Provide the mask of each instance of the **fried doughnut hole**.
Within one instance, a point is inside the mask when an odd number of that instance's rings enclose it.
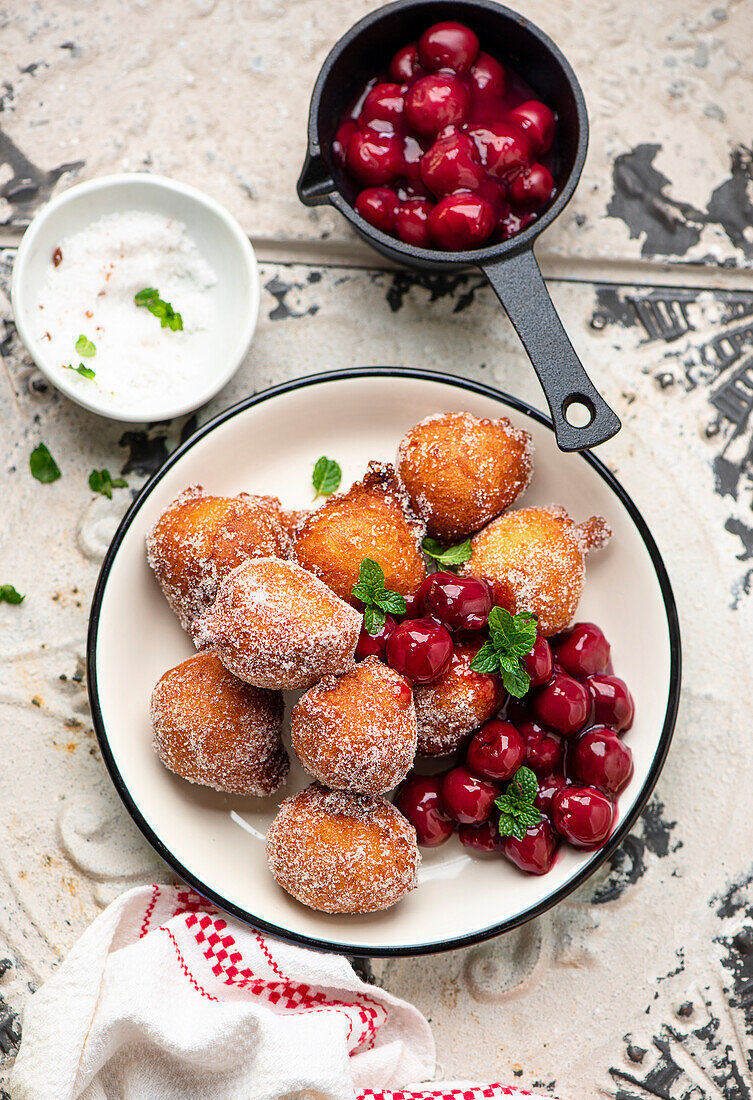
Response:
[[[262,796],[268,795],[281,788],[289,769],[289,761],[280,739],[283,711],[282,693],[253,687],[243,683],[229,673],[214,655],[206,653],[194,655],[163,675],[153,691],[151,703],[154,747],[163,764],[169,769],[189,781],[229,793]]]
[[[416,716],[410,687],[401,676],[372,655],[341,677],[328,676],[303,695],[293,709],[291,719],[292,743],[299,760],[309,773],[329,787],[363,792],[376,795],[392,789],[404,778],[413,762],[417,743]]]
[[[317,910],[332,913],[369,913],[390,907],[416,886],[420,857],[414,828],[391,803],[383,798],[345,791],[332,791],[317,782],[284,801],[268,832],[267,854],[270,870],[280,886],[299,901]]]
[[[563,507],[553,505],[520,509],[499,516],[472,538],[472,556],[461,568],[462,573],[485,578],[493,584],[495,601],[513,614],[526,610],[537,616],[539,634],[549,637],[566,628],[574,617],[582,592],[585,576],[585,556],[590,550],[604,547],[611,536],[611,529],[602,517],[595,516],[576,525]]]
[[[528,486],[533,470],[531,437],[525,430],[514,427],[506,417],[495,419],[480,419],[466,412],[429,416],[404,435],[398,449],[398,473],[409,495],[414,511],[425,519],[428,535],[445,543],[457,541],[477,530],[511,505]]]
[[[290,538],[282,523],[280,502],[276,497],[258,496],[242,493],[232,498],[207,495],[199,484],[186,489],[170,504],[147,537],[147,559],[169,603],[185,629],[213,603],[220,583],[229,572],[250,557],[289,556]]]
[[[295,540],[294,556],[299,563],[322,579],[342,599],[353,602],[352,589],[358,580],[360,563],[367,557],[377,562],[384,571],[386,588],[403,595],[413,593],[427,574],[420,549],[425,526],[412,512],[408,500],[391,465],[371,462],[363,479],[352,486],[347,492],[335,494],[306,518],[299,528]]]
[[[274,558],[257,558],[248,560],[227,576],[220,586],[215,604],[193,624],[192,632],[198,649],[212,649],[227,669],[242,680],[259,687],[282,689],[309,688],[325,675],[343,673],[353,666],[362,617],[355,609],[341,600],[321,581],[295,563]]]
[[[427,756],[440,756],[455,752],[466,744],[475,730],[495,714],[504,700],[505,692],[500,676],[474,672],[469,664],[481,646],[480,642],[467,642],[457,641],[449,667],[437,680],[429,684],[413,686],[418,728],[418,753]]]

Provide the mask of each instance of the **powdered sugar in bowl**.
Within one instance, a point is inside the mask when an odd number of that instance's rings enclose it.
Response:
[[[260,291],[257,263],[251,244],[233,217],[211,198],[186,184],[145,173],[103,177],[70,188],[42,209],[29,226],[19,247],[13,271],[12,302],[19,335],[41,372],[63,393],[89,410],[114,419],[139,422],[167,419],[191,411],[211,399],[233,375],[248,350],[258,318]]]

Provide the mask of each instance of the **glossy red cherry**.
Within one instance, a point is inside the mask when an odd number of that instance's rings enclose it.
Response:
[[[451,20],[433,25],[422,34],[418,42],[418,52],[421,65],[432,71],[448,68],[458,72],[467,72],[471,67],[478,53],[479,41],[475,33],[463,24]]]
[[[451,630],[481,630],[486,624],[493,605],[489,587],[484,580],[473,577],[462,577],[448,571],[440,570],[428,576],[420,587],[417,595],[423,613],[436,619]]]
[[[575,624],[556,638],[554,642],[554,651],[557,662],[567,673],[577,678],[583,678],[603,672],[607,669],[610,659],[610,645],[599,627],[589,621]]]
[[[476,94],[482,97],[500,98],[504,95],[507,84],[507,75],[503,66],[486,52],[479,52],[470,72],[471,80]]]
[[[395,794],[394,803],[398,809],[415,828],[419,845],[426,847],[436,847],[445,842],[452,834],[455,828],[455,823],[444,810],[440,798],[440,776],[424,776],[413,772],[402,783]]]
[[[474,190],[476,195],[490,203],[494,209],[497,220],[505,216],[509,211],[509,204],[507,200],[507,188],[502,182],[486,176],[481,183]]]
[[[443,626],[428,618],[402,621],[389,635],[386,648],[387,663],[394,669],[406,677],[409,682],[421,684],[430,683],[441,675],[451,660],[453,649],[453,644],[449,633]]]
[[[439,137],[421,159],[420,168],[422,181],[436,196],[443,196],[459,190],[476,190],[485,179],[485,172],[480,163],[477,149],[472,140],[464,133],[456,131],[447,136]]]
[[[429,230],[432,241],[440,248],[450,251],[458,251],[480,248],[490,236],[495,224],[494,208],[485,200],[470,193],[448,196],[438,202],[429,216]]]
[[[502,851],[502,841],[498,829],[497,815],[494,815],[480,824],[471,824],[463,823],[458,825],[458,838],[462,844],[475,850],[487,853]]]
[[[448,74],[430,74],[419,79],[413,84],[406,95],[405,104],[406,120],[417,134],[430,136],[437,134],[448,125],[462,123],[466,118],[470,103],[470,95],[464,83],[456,77]]]
[[[389,69],[389,74],[393,81],[401,83],[409,82],[423,72],[418,55],[418,49],[416,43],[411,43],[398,50],[393,57]]]
[[[567,786],[567,781],[563,775],[559,773],[555,773],[539,781],[539,787],[534,800],[535,807],[551,818],[552,810],[552,801],[555,794],[563,787]]]
[[[369,634],[364,627],[362,627],[355,652],[355,660],[360,661],[369,656],[377,656],[381,658],[384,656],[387,640],[389,636],[398,624],[396,619],[391,614],[386,614],[384,624],[380,631],[374,635]]]
[[[499,220],[497,225],[496,236],[501,240],[507,240],[519,234],[529,225],[535,220],[536,216],[534,212],[516,211],[510,210],[507,214],[502,216]]]
[[[359,125],[362,129],[369,128],[379,131],[384,130],[392,132],[397,124],[401,121],[404,109],[404,98],[402,85],[398,83],[379,83],[370,90],[363,103],[359,117]]]
[[[403,164],[399,141],[394,135],[379,133],[371,130],[359,131],[352,135],[347,148],[347,164],[354,177],[364,185],[375,185],[387,183],[402,172]]]
[[[499,781],[509,780],[523,763],[526,755],[526,745],[524,739],[515,727],[509,722],[493,719],[483,726],[473,737],[468,747],[466,759],[467,766],[473,771],[486,778]]]
[[[404,614],[399,618],[404,619],[411,619],[420,618],[422,614],[421,609],[421,600],[418,592],[405,596],[406,610]]]
[[[495,784],[474,774],[463,765],[459,765],[444,775],[441,782],[441,798],[445,811],[456,821],[469,824],[482,822],[489,818],[494,808],[494,803],[500,792],[500,788]]]
[[[357,132],[358,128],[357,123],[352,119],[348,119],[339,126],[332,144],[332,149],[335,161],[341,167],[345,167],[348,147],[351,138]]]
[[[481,161],[489,174],[497,178],[506,178],[516,171],[529,165],[532,158],[530,142],[521,129],[509,123],[500,123],[485,127],[476,127],[469,131],[478,149]]]
[[[618,731],[624,731],[631,728],[633,722],[635,709],[633,697],[624,681],[614,675],[594,675],[585,682],[594,704],[595,721]]]
[[[395,229],[399,238],[406,243],[419,247],[430,248],[432,244],[429,232],[429,217],[434,207],[433,203],[419,198],[401,203],[398,208],[395,219]]]
[[[394,192],[386,187],[373,187],[361,191],[355,200],[355,209],[364,219],[377,228],[388,234],[394,231],[398,204],[397,198]]]
[[[519,868],[528,873],[538,875],[546,874],[553,866],[559,843],[559,839],[548,817],[543,817],[540,823],[528,829],[521,840],[511,836],[504,837],[502,843],[502,854]]]
[[[553,657],[551,647],[547,639],[538,636],[531,651],[524,659],[524,665],[531,681],[531,687],[537,687],[546,683],[552,675],[553,663]]]
[[[533,710],[539,721],[544,725],[567,737],[571,736],[583,728],[591,710],[591,702],[588,690],[584,684],[563,673],[555,673],[550,682],[538,690],[533,699]]]
[[[524,169],[511,180],[509,190],[510,199],[515,206],[539,208],[546,204],[551,197],[554,187],[554,181],[551,172],[543,164],[535,163]]]
[[[555,127],[555,116],[549,107],[537,100],[528,100],[509,112],[508,118],[516,125],[522,129],[531,142],[535,155],[540,156],[547,152],[552,145]]]
[[[556,793],[552,800],[553,823],[558,832],[576,848],[591,849],[600,847],[609,836],[614,821],[615,809],[612,800],[600,790],[589,786],[566,786]]]
[[[539,777],[547,776],[561,768],[564,754],[562,743],[559,738],[536,723],[523,721],[518,724],[518,729],[525,742],[526,748],[525,764]]]
[[[402,139],[403,171],[407,180],[413,184],[416,195],[421,191],[420,197],[431,197],[420,181],[421,169],[421,161],[425,150],[415,137],[405,134]]]
[[[613,795],[619,794],[627,785],[633,775],[633,762],[631,750],[612,731],[602,727],[598,727],[585,732],[571,747],[568,754],[568,773],[572,779],[588,785],[598,787]]]

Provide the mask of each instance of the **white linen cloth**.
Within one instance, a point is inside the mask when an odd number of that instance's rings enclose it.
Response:
[[[24,1014],[22,1044],[8,1084],[12,1100],[450,1100],[472,1100],[531,1097],[530,1093],[506,1086],[427,1085],[407,1087],[407,1082],[429,1080],[435,1071],[435,1045],[427,1021],[413,1006],[359,979],[344,958],[297,947],[269,938],[223,915],[188,887],[155,886],[133,888],[108,907],[82,936],[58,971],[31,998]]]

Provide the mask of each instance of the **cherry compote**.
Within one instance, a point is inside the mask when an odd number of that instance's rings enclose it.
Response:
[[[369,656],[376,656],[380,658],[384,658],[388,637],[397,626],[397,621],[391,614],[386,614],[384,625],[376,634],[371,634],[362,626],[355,652],[355,660],[360,661]]]
[[[486,624],[493,605],[491,590],[485,581],[474,577],[461,577],[451,572],[437,571],[426,578],[418,592],[419,602],[423,614],[437,620],[450,630],[481,630]]]
[[[427,776],[412,772],[403,782],[395,794],[394,803],[399,810],[416,829],[418,844],[427,847],[436,847],[445,842],[452,834],[455,828],[455,822],[444,810],[440,796],[440,776]]]
[[[453,652],[453,643],[450,635],[444,626],[432,619],[424,618],[405,620],[396,626],[387,639],[386,652],[387,663],[396,671],[403,675],[410,683],[427,684],[438,678],[445,670],[451,660]]]
[[[467,749],[466,760],[468,767],[479,775],[492,780],[503,781],[510,779],[523,763],[526,756],[526,743],[518,730],[509,722],[492,719],[481,728],[472,739]]]
[[[398,49],[386,72],[369,81],[342,118],[331,148],[335,159],[359,189],[353,206],[374,228],[415,246],[453,251],[472,249],[512,237],[532,222],[555,194],[553,145],[556,135],[556,117],[519,75],[482,50],[476,34],[461,22],[445,21],[427,28],[417,41]],[[406,181],[423,183],[426,194],[406,195]]]
[[[588,849],[598,848],[606,841],[611,831],[615,813],[614,803],[605,793],[591,786],[567,786],[560,789],[552,798],[552,811],[554,827],[572,845],[577,848]]]
[[[504,837],[502,843],[502,854],[522,870],[530,874],[541,875],[545,874],[552,868],[559,844],[559,838],[547,816],[542,816],[542,820],[536,825],[528,828],[521,839],[511,836]]]
[[[488,819],[493,811],[495,799],[500,795],[501,787],[472,773],[466,766],[459,765],[444,775],[441,784],[441,801],[446,812],[456,821],[467,824],[479,823]]]

